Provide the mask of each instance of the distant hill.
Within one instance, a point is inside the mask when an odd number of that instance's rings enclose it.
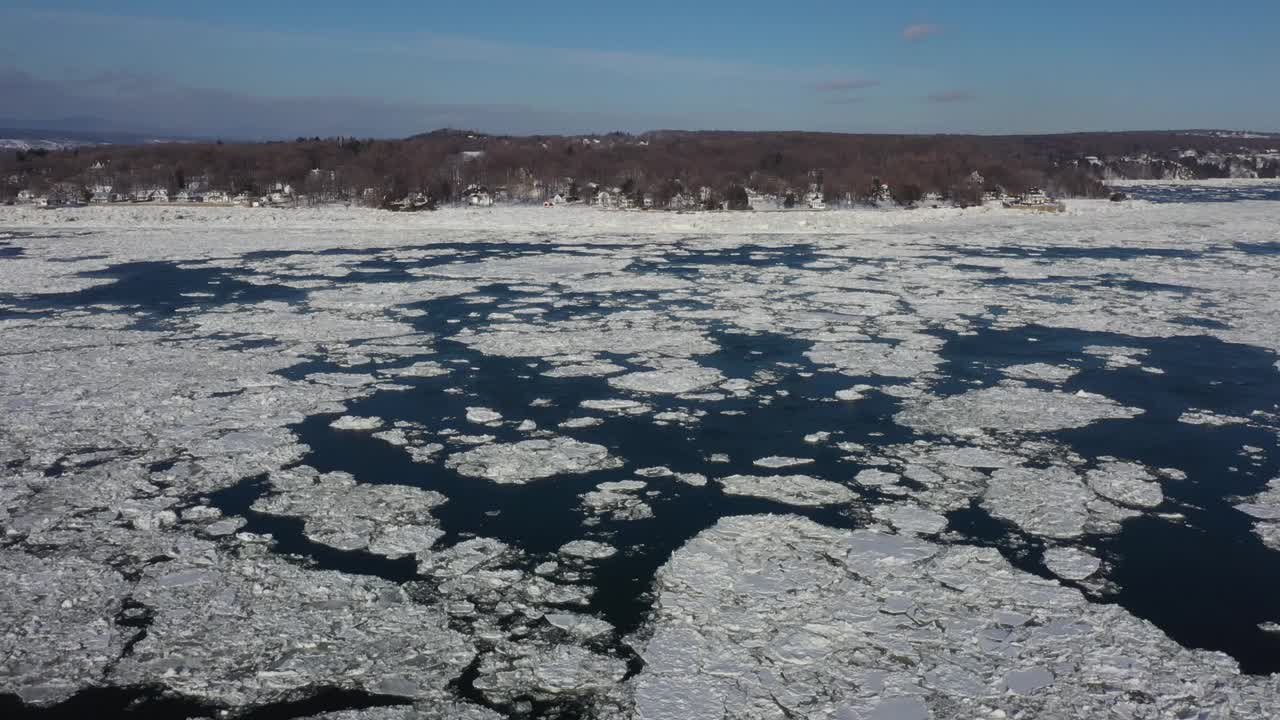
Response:
[[[112,145],[141,145],[155,143],[188,142],[205,142],[213,139],[168,134],[109,129],[107,122],[92,118],[68,118],[42,127],[34,128],[0,118],[0,148],[22,150],[41,148],[48,150],[56,150],[87,146]]]

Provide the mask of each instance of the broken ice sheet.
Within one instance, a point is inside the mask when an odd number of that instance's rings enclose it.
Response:
[[[811,507],[851,503],[858,495],[848,487],[832,482],[804,475],[766,476],[733,475],[716,480],[726,494],[761,498],[793,506]]]
[[[350,475],[343,473],[316,474],[294,469],[273,475],[273,485],[280,491],[259,499],[252,505],[255,511],[267,514],[297,517],[304,520],[304,533],[310,540],[342,550],[366,549],[371,552],[393,558],[427,551],[444,533],[430,512],[447,500],[440,493],[407,486],[382,484],[374,485],[358,484]]]
[[[1125,407],[1103,396],[1084,392],[1068,393],[1020,387],[993,387],[940,399],[927,399],[907,404],[905,409],[894,417],[897,422],[918,431],[945,434],[963,434],[976,429],[1009,432],[1046,432],[1081,427],[1100,420],[1133,418],[1143,413],[1142,409]]]
[[[693,717],[716,717],[728,706],[744,717],[774,718],[803,717],[859,718],[897,717],[1104,717],[1132,702],[1132,688],[1142,686],[1149,716],[1192,717],[1209,706],[1255,718],[1272,717],[1280,708],[1272,678],[1239,676],[1230,660],[1219,654],[1185,649],[1116,605],[1093,605],[1076,591],[1016,570],[994,549],[939,545],[908,537],[826,528],[802,517],[742,516],[723,519],[687,543],[658,571],[656,610],[639,651],[646,664],[634,681],[635,720],[682,720]]]
[[[620,467],[624,461],[610,455],[608,449],[602,446],[561,437],[547,439],[532,439],[509,444],[495,443],[451,455],[445,461],[446,466],[467,477],[482,478],[501,484],[520,484],[561,474],[577,474]]]

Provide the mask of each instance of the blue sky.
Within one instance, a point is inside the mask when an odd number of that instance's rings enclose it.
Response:
[[[241,2],[97,2],[46,0],[37,4],[2,2],[0,11],[0,121],[28,124],[89,116],[120,129],[223,135],[280,136],[333,133],[396,136],[450,125],[495,132],[572,132],[668,128],[791,129],[867,132],[1038,132],[1209,127],[1280,130],[1280,59],[1275,34],[1280,25],[1280,2],[1258,0],[1214,4],[1176,0],[1119,3],[1083,0],[1051,6],[1038,2],[900,3],[821,0],[788,4],[777,0],[589,2],[579,0],[458,2]]]

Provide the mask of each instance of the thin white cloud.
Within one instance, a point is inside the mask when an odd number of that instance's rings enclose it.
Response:
[[[820,92],[837,92],[872,88],[881,85],[880,80],[868,79],[857,79],[855,80],[846,80],[826,81],[817,83],[815,87]]]
[[[910,24],[902,30],[902,37],[906,40],[912,42],[916,42],[941,32],[942,28],[940,25],[932,23]]]
[[[976,95],[973,91],[962,89],[953,89],[933,92],[927,96],[927,100],[934,103],[952,103],[967,102],[976,99]]]

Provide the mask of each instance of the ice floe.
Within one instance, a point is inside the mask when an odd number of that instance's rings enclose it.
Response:
[[[989,430],[1007,432],[1045,432],[1080,427],[1102,420],[1132,418],[1144,413],[1142,409],[1126,407],[1104,396],[1083,392],[1069,393],[1020,387],[992,387],[946,398],[925,400],[911,404],[895,417],[896,421],[918,431],[963,435],[974,430]]]
[[[733,713],[740,718],[829,718],[1106,717],[1121,710],[1131,717],[1195,717],[1207,707],[1246,717],[1267,717],[1279,711],[1276,679],[1239,676],[1232,661],[1219,654],[1185,649],[1116,605],[1091,605],[1079,592],[1013,569],[994,549],[940,545],[909,537],[831,529],[794,516],[728,517],[684,545],[659,572],[657,609],[640,652],[646,666],[632,682],[636,720],[681,720]]]
[[[733,475],[716,480],[726,494],[761,498],[788,505],[811,507],[851,503],[858,495],[848,487],[832,482],[804,475],[762,476]]]
[[[604,446],[559,437],[547,439],[534,439],[511,443],[495,443],[451,455],[445,461],[446,466],[467,477],[482,478],[501,484],[519,484],[563,474],[576,474],[619,467],[624,463],[621,459],[611,456]]]

